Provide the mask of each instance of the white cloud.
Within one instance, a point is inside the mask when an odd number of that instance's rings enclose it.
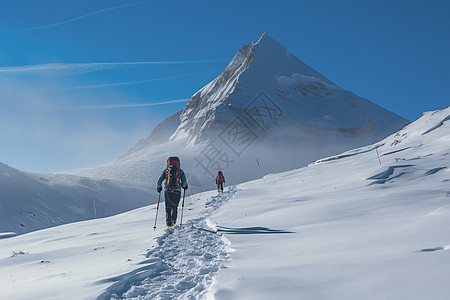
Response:
[[[77,75],[92,72],[103,70],[123,68],[136,67],[151,65],[189,64],[216,62],[220,62],[224,60],[206,59],[204,60],[171,61],[155,61],[133,62],[124,62],[102,63],[64,63],[44,64],[20,66],[0,67],[0,74],[25,76],[36,75]]]
[[[59,22],[44,25],[38,26],[29,27],[20,29],[12,30],[11,30],[7,32],[14,33],[19,33],[24,32],[44,29],[59,26],[78,21],[85,18],[93,16],[99,14],[111,11],[125,8],[134,6],[141,5],[153,2],[158,2],[161,0],[146,0],[142,1],[136,2],[115,6],[98,10],[82,15],[66,20]]]
[[[82,109],[104,109],[123,108],[144,107],[151,106],[155,106],[171,104],[176,103],[184,103],[189,101],[189,99],[177,99],[173,100],[169,100],[160,102],[149,103],[129,104],[121,104],[101,105],[79,106],[69,106],[63,108]]]

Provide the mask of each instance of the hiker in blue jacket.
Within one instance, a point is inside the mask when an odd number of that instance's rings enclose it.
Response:
[[[165,180],[165,190],[164,194],[166,213],[166,223],[169,228],[175,225],[177,218],[177,211],[181,196],[181,188],[187,191],[188,187],[186,177],[184,171],[180,167],[180,162],[178,157],[169,157],[167,161],[167,168],[163,170],[163,171],[157,183],[157,190],[159,194],[162,190],[162,184]]]

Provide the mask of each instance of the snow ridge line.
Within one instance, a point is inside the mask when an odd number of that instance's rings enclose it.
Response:
[[[157,245],[147,252],[146,259],[139,264],[148,264],[129,273],[105,280],[102,282],[115,282],[96,298],[97,300],[116,299],[204,299],[212,284],[216,273],[223,267],[225,262],[229,260],[230,243],[222,234],[217,232],[208,217],[224,204],[233,198],[236,192],[236,186],[231,186],[225,192],[212,197],[206,202],[205,207],[199,214],[199,218],[190,220],[184,225],[166,229],[163,235],[157,238]]]

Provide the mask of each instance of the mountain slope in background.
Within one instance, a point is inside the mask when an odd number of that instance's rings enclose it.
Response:
[[[90,179],[85,177],[66,175],[37,174],[20,171],[0,163],[0,232],[13,232],[18,234],[67,223],[100,217],[108,216],[149,204],[147,192],[135,186],[109,180]]]
[[[228,183],[233,184],[260,177],[262,173],[279,172],[303,166],[319,158],[371,143],[393,133],[410,122],[378,106],[373,103],[339,87],[301,61],[265,33],[256,44],[248,43],[239,50],[222,74],[191,97],[185,109],[173,115],[158,125],[148,137],[140,141],[124,155],[109,164],[70,172],[74,174],[91,177],[118,179],[144,185],[154,184],[164,166],[166,158],[170,155],[180,156],[185,171],[199,189],[213,188],[213,180],[218,170],[224,171]],[[371,134],[367,121],[368,117],[374,130]],[[262,169],[258,170],[256,158]]]
[[[243,299],[414,299],[448,299],[450,268],[450,237],[448,231],[450,224],[450,108],[424,114],[420,119],[378,143],[318,160],[303,168],[265,176],[265,182],[261,179],[226,188],[225,193],[206,192],[187,199],[182,226],[166,229],[161,206],[156,231],[152,229],[157,208],[153,205],[108,218],[75,223],[0,240],[1,297],[7,299],[53,298],[76,299],[214,299],[220,300]],[[382,165],[378,163],[376,148],[380,156]]]

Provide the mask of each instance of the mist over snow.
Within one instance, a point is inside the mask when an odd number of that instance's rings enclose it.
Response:
[[[447,299],[450,291],[448,280],[450,273],[450,237],[447,229],[450,225],[450,108],[424,113],[421,118],[379,142],[316,160],[306,166],[236,185],[227,186],[224,193],[210,191],[187,197],[182,225],[165,229],[162,204],[156,230],[152,230],[157,205],[151,205],[111,217],[68,224],[12,237],[12,233],[0,234],[1,297],[7,299],[211,299],[353,299]],[[12,177],[20,176],[3,166],[2,171]]]

